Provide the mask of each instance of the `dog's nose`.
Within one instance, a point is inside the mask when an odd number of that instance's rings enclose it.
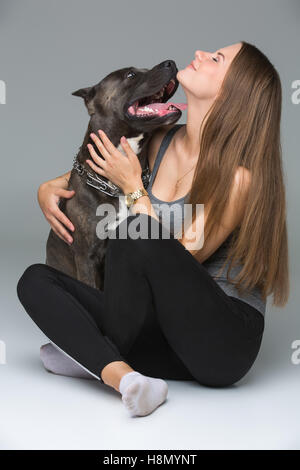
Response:
[[[166,60],[160,64],[160,67],[163,68],[170,68],[174,67],[175,64],[174,61],[170,60]]]

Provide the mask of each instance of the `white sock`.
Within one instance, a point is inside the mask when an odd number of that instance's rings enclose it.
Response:
[[[122,376],[119,386],[119,390],[122,395],[122,400],[125,406],[128,410],[131,416],[144,416],[149,414],[162,404],[166,399],[168,391],[168,384],[163,380],[146,376],[136,371],[132,371]]]
[[[45,368],[49,371],[55,374],[73,377],[79,378],[94,379],[95,377],[89,373],[73,360],[58,349],[52,344],[48,343],[40,347],[40,357],[43,363]]]

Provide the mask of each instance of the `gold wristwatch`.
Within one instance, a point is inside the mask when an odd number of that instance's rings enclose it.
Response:
[[[137,190],[136,191],[125,194],[125,201],[127,208],[130,208],[140,197],[145,196],[149,196],[148,193],[144,187],[142,188],[140,188]]]

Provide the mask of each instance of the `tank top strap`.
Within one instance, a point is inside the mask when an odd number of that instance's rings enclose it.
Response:
[[[148,187],[151,188],[153,183],[160,164],[164,154],[173,136],[178,129],[184,125],[185,124],[175,124],[165,135],[162,140],[158,153],[155,160],[153,169],[150,178]]]

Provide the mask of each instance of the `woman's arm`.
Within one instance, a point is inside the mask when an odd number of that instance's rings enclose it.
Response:
[[[74,190],[67,190],[69,180],[71,172],[70,171],[62,175],[51,180],[44,182],[39,186],[37,195],[39,204],[46,219],[57,236],[67,243],[69,244],[73,242],[73,239],[64,226],[66,226],[69,230],[74,231],[75,229],[72,223],[59,208],[58,205],[61,197],[70,198],[74,196],[75,192]]]
[[[195,257],[195,255],[199,248],[195,250],[190,249],[191,254],[201,263],[202,263],[212,255],[240,223],[243,217],[248,196],[251,180],[251,175],[249,170],[243,167],[238,167],[231,189],[228,203],[225,209],[221,220],[217,227],[214,230],[213,234],[207,242],[203,241],[203,246]],[[198,225],[204,228],[210,209],[210,205],[205,203],[204,212],[204,218],[201,213],[200,217],[203,217],[203,223]],[[194,222],[193,226],[191,226],[192,233],[196,233],[195,223],[197,227],[197,222]],[[183,240],[179,240],[185,247],[187,242],[184,236]],[[194,237],[190,236],[191,240]],[[187,234],[190,233],[188,229]],[[201,236],[203,233],[202,229]]]

